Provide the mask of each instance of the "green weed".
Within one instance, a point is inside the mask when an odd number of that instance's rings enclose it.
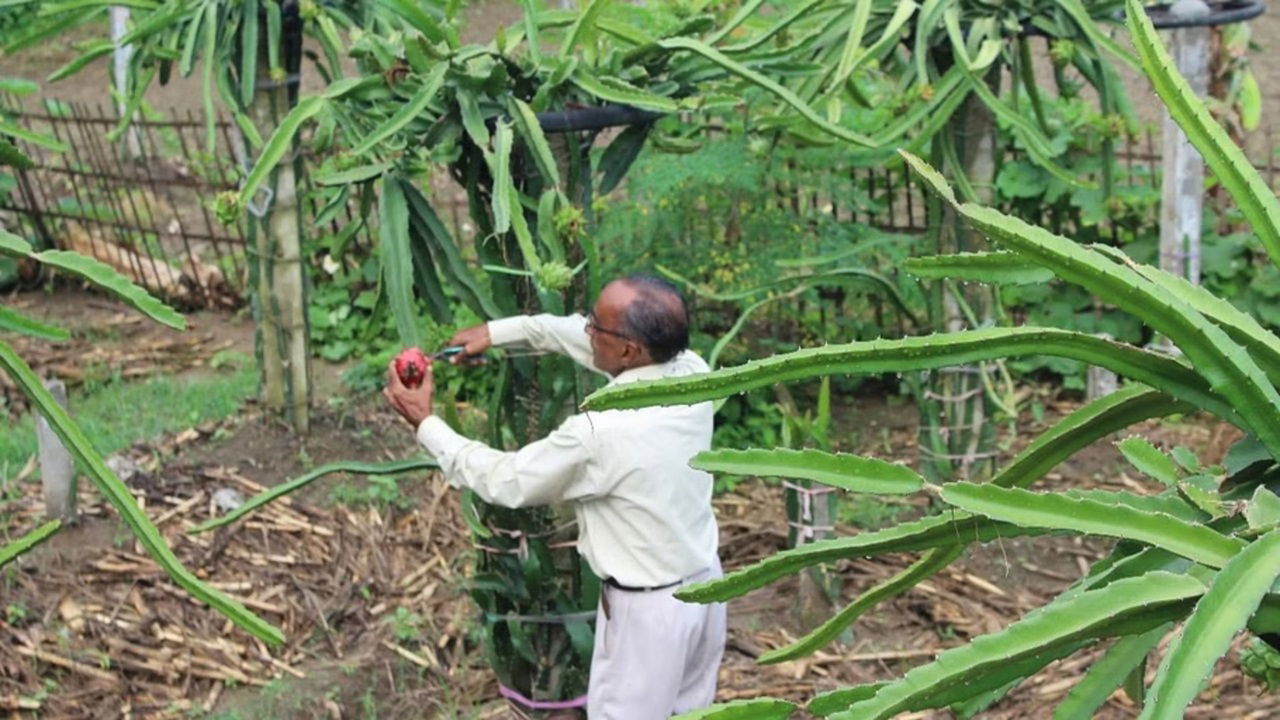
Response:
[[[209,378],[181,380],[170,377],[158,377],[139,382],[126,382],[116,378],[73,392],[69,402],[71,413],[98,451],[106,456],[144,440],[204,422],[223,419],[235,413],[246,399],[256,392],[256,371],[247,368]],[[32,416],[28,414],[6,427],[0,427],[0,479],[12,478],[36,451],[36,437]]]

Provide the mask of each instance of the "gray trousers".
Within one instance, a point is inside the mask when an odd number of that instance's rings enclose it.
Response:
[[[714,701],[718,672],[726,641],[726,609],[724,603],[705,605],[684,603],[674,598],[675,587],[651,592],[629,592],[604,585],[597,621],[588,692],[588,720],[659,720],[708,705]],[[685,580],[686,584],[712,579],[722,574],[717,560],[714,566]],[[606,601],[609,609],[608,618],[603,611]]]

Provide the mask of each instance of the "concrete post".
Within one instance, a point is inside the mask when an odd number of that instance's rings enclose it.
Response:
[[[1200,242],[1203,213],[1204,179],[1203,159],[1171,117],[1166,113],[1163,125],[1163,150],[1162,155],[1163,177],[1160,234],[1160,268],[1198,285],[1200,277]],[[1204,26],[1172,30],[1169,49],[1179,71],[1186,79],[1196,95],[1202,97],[1207,93],[1210,29]],[[1177,0],[1170,9],[1170,15],[1176,19],[1193,20],[1206,17],[1211,10],[1204,0]]]
[[[128,85],[128,70],[133,51],[132,45],[119,45],[119,39],[126,34],[128,21],[130,17],[130,8],[122,6],[111,6],[109,12],[111,37],[116,46],[112,54],[111,74],[113,87],[119,95],[116,105],[119,113],[123,114],[127,103]],[[124,149],[128,158],[137,159],[141,157],[140,137],[136,128],[130,127],[124,138]]]
[[[44,416],[40,415],[36,420],[38,456],[48,519],[61,519],[65,525],[74,523],[77,515],[76,504],[77,481],[74,460],[53,430]],[[67,397],[65,385],[61,381],[51,380],[44,383],[45,387],[63,408],[67,408]]]

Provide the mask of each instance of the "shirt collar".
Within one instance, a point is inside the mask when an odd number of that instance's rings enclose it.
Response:
[[[655,380],[669,376],[676,358],[672,359],[664,363],[658,363],[632,368],[621,372],[610,381],[608,385],[624,384],[644,380]]]

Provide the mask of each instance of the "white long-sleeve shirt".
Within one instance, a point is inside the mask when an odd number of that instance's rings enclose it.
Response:
[[[713,403],[706,402],[695,405],[589,412],[570,417],[551,434],[516,451],[504,452],[459,435],[437,416],[427,417],[416,430],[419,441],[439,462],[450,484],[472,489],[487,502],[513,508],[573,501],[578,525],[578,549],[596,574],[628,586],[644,587],[670,584],[709,567],[717,552],[718,532],[711,504],[712,476],[687,466],[692,456],[710,447],[713,425]],[[584,316],[517,316],[488,323],[493,345],[558,352],[595,371]],[[709,371],[705,362],[692,351],[684,351],[668,362],[627,370],[611,380],[610,384],[689,375]]]

